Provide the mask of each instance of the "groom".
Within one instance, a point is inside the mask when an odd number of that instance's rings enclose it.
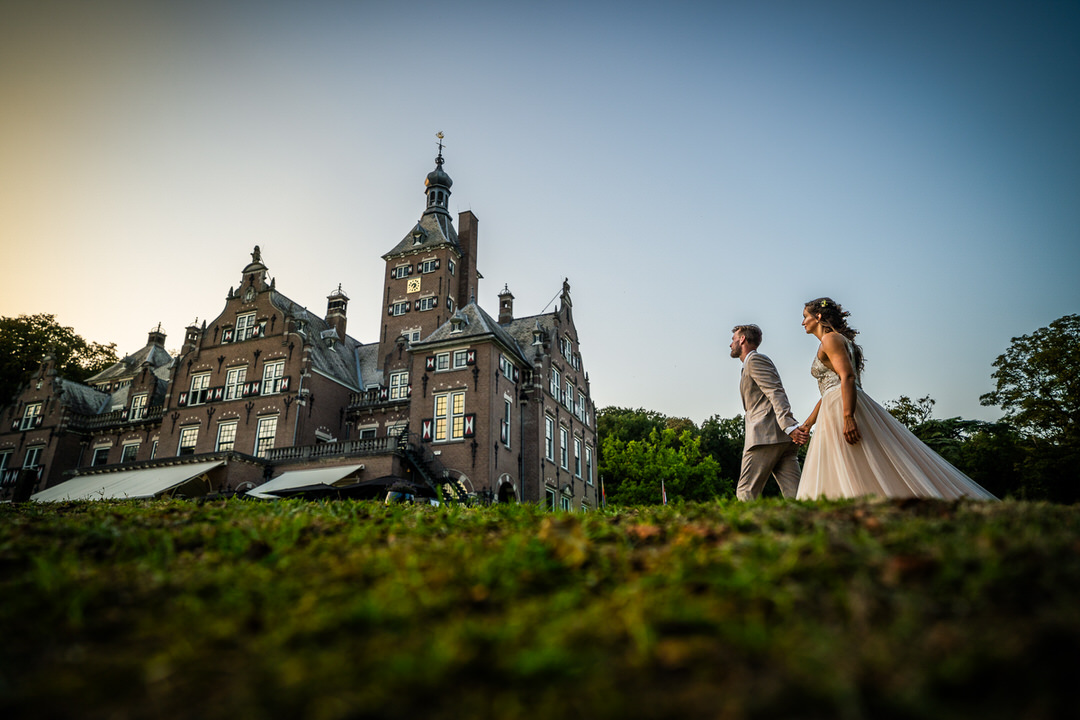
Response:
[[[797,445],[808,441],[808,433],[800,429],[793,415],[777,369],[771,360],[757,351],[762,339],[762,331],[757,325],[739,325],[732,329],[731,357],[740,359],[743,364],[740,383],[740,391],[745,412],[745,442],[737,494],[738,500],[749,501],[759,497],[770,475],[774,476],[785,498],[794,498],[797,493],[800,471],[797,459]]]

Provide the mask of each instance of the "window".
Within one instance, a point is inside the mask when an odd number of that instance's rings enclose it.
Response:
[[[464,437],[464,421],[465,395],[464,391],[435,395],[434,441],[442,441],[460,439]]]
[[[232,451],[234,448],[238,422],[224,422],[219,424],[217,436],[216,447],[216,452]]]
[[[10,458],[12,451],[6,451],[0,452],[0,473],[7,469]]]
[[[573,365],[573,348],[571,339],[568,337],[564,337],[560,339],[560,349],[565,359]]]
[[[275,416],[260,418],[258,423],[255,450],[255,455],[259,457],[265,457],[269,450],[273,448],[275,439],[277,422],[278,418]]]
[[[23,417],[21,421],[19,429],[23,431],[39,426],[41,424],[42,410],[42,402],[28,404],[25,408]]]
[[[373,439],[377,437],[377,427],[367,427],[365,428],[360,428],[358,436],[361,439]]]
[[[255,314],[254,312],[241,315],[238,315],[235,333],[235,341],[238,342],[248,339],[256,335]]]
[[[553,436],[554,432],[554,419],[550,416],[545,415],[545,459],[553,461],[554,459],[554,440]]]
[[[400,316],[405,314],[409,309],[409,301],[402,301],[393,303],[390,309],[390,314],[393,316]]]
[[[150,459],[156,458],[157,451],[158,447],[158,440],[153,440],[150,453]]]
[[[575,437],[574,440],[574,475],[579,478],[582,476],[581,440]]]
[[[467,350],[456,350],[453,354],[453,365],[454,369],[462,368],[467,366],[467,359],[468,357]]]
[[[407,330],[402,333],[407,339],[409,342],[413,343],[417,342],[421,339],[420,334],[420,328],[412,328],[414,329]]]
[[[456,275],[456,262],[451,258],[448,262],[449,271],[451,275]]]
[[[24,459],[23,468],[28,469],[39,467],[43,448],[41,446],[28,448],[26,455]]]
[[[408,372],[395,372],[390,375],[390,399],[395,400],[406,399],[409,395],[408,390],[409,376]]]
[[[569,461],[568,432],[567,428],[560,426],[560,464],[563,469],[569,469]]]
[[[575,407],[574,403],[575,399],[575,389],[573,383],[567,380],[565,388],[565,395],[563,399],[564,403],[571,413],[575,413]]]
[[[246,378],[246,366],[228,369],[226,377],[225,400],[230,400],[242,397],[243,385]]]
[[[263,394],[265,395],[276,394],[287,389],[287,383],[283,377],[285,362],[284,360],[264,363],[262,386]]]
[[[194,454],[199,430],[198,426],[190,426],[181,429],[180,437],[177,455],[187,455]]]
[[[454,299],[448,296],[447,299],[447,307],[450,312],[454,312],[455,306]]]
[[[571,511],[571,498],[564,495],[560,499],[560,506],[563,511]]]
[[[421,273],[429,273],[433,272],[439,268],[439,259],[429,259],[421,262],[420,265],[420,269]]]
[[[499,364],[500,370],[506,379],[513,381],[514,379],[513,371],[514,369],[512,362],[504,355],[500,355]]]
[[[554,367],[551,367],[550,384],[549,389],[552,396],[557,400],[560,398],[561,376],[559,370]]]
[[[133,397],[131,403],[128,419],[133,421],[143,419],[146,414],[146,410],[147,394],[141,394]]]
[[[586,445],[585,450],[585,479],[588,485],[593,485],[593,450],[591,446]]]
[[[391,277],[395,279],[401,279],[406,277],[411,274],[411,265],[401,265],[394,267],[391,271]]]
[[[206,402],[210,379],[210,373],[206,372],[192,376],[190,391],[187,398],[187,406],[199,405]]]
[[[554,512],[558,507],[558,497],[556,491],[550,488],[546,488],[546,508]]]
[[[586,408],[585,398],[584,394],[579,391],[577,396],[578,398],[576,409],[576,413],[578,418],[583,422],[585,422],[585,406]]]
[[[449,365],[450,353],[440,353],[436,355],[436,365],[435,369],[438,371],[441,371],[449,369]]]
[[[107,464],[110,447],[103,447],[95,448],[92,459],[92,466],[98,466]]]
[[[422,311],[428,311],[436,308],[438,304],[438,299],[434,295],[429,297],[421,298],[416,301],[417,310]]]
[[[140,444],[138,443],[131,443],[123,445],[122,455],[120,461],[122,463],[135,462]]]
[[[504,416],[501,423],[500,434],[501,440],[508,449],[511,445],[511,429],[512,407],[512,402],[508,399],[504,399]]]

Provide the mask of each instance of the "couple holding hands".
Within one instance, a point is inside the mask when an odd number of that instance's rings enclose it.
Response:
[[[795,419],[774,363],[757,350],[763,334],[757,325],[738,325],[732,330],[731,357],[742,361],[740,392],[745,412],[745,441],[737,497],[745,502],[759,497],[770,475],[775,478],[785,498],[812,499],[869,496],[955,499],[962,497],[992,500],[993,496],[930,449],[862,390],[860,379],[863,367],[862,348],[853,341],[856,333],[847,323],[848,313],[830,298],[819,298],[804,304],[802,326],[820,341],[810,372],[817,381],[821,398],[802,425]],[[797,457],[797,446],[810,442],[801,475]],[[815,426],[813,442],[809,434]]]

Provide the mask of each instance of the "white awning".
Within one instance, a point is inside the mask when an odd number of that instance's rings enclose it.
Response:
[[[275,491],[318,485],[332,486],[355,471],[363,469],[363,464],[348,465],[304,470],[288,471],[247,492],[249,496],[260,498],[279,499],[276,495],[270,494]]]
[[[88,476],[76,477],[33,495],[30,499],[41,502],[84,500],[151,498],[176,487],[195,477],[223,464],[223,460],[199,463],[187,464],[97,474]]]

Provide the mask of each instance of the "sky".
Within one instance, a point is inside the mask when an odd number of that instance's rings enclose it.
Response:
[[[584,361],[596,406],[640,407],[697,421],[740,414],[739,363],[728,356],[732,325],[758,323],[800,420],[818,399],[809,368],[818,342],[800,328],[803,302],[828,295],[848,309],[868,361],[862,385],[878,402],[930,395],[936,417],[999,418],[999,408],[980,406],[979,396],[993,389],[992,363],[1016,338],[1080,310],[1080,2],[953,1],[555,2],[65,2],[5,0],[0,12],[0,315],[50,313],[91,342],[115,342],[121,355],[137,351],[160,322],[174,351],[189,323],[216,318],[257,244],[279,291],[321,315],[339,282],[349,297],[349,333],[364,343],[378,340],[385,254],[411,229],[424,209],[423,179],[434,167],[437,131],[445,133],[445,169],[453,179],[450,212],[473,211],[479,219],[479,303],[494,316],[504,285],[514,294],[517,317],[550,311],[567,277]]]

